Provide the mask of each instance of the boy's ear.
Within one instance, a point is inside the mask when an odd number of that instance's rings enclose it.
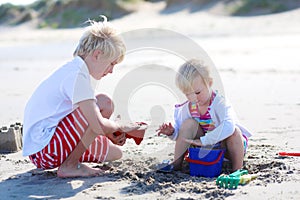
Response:
[[[95,49],[97,50],[94,50],[92,54],[93,58],[97,60],[97,58],[98,60],[101,55],[102,57],[103,52],[101,50]]]
[[[209,87],[212,87],[213,83],[213,79],[211,77],[209,80]]]

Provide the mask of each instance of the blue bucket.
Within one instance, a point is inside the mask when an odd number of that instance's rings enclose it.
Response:
[[[185,158],[187,162],[189,162],[190,171],[190,175],[193,176],[214,177],[216,177],[220,175],[222,170],[222,166],[223,162],[225,149],[219,149],[199,148],[189,148],[188,151],[188,156]]]

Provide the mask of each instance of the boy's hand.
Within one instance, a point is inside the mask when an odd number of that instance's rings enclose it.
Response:
[[[197,146],[203,146],[203,145],[200,139],[193,139],[195,140],[189,139],[184,139],[184,141],[190,144]]]
[[[125,133],[136,130],[140,128],[140,125],[138,123],[134,123],[122,120],[121,121],[121,116],[119,115],[118,114],[115,120],[115,121],[118,125],[121,132],[125,132]]]
[[[161,134],[168,136],[171,136],[174,132],[174,128],[170,122],[169,124],[163,123],[156,131],[159,137]]]
[[[119,127],[121,131],[126,133],[132,131],[136,130],[140,128],[140,127],[141,126],[136,123],[130,123],[122,124],[123,123],[119,124]]]
[[[111,134],[106,134],[106,135],[113,143],[117,145],[122,146],[125,144],[126,140],[126,133],[122,133],[119,135],[114,134],[116,133],[109,133]]]

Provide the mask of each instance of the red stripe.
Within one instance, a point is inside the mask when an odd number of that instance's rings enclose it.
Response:
[[[59,166],[75,148],[86,130],[88,126],[88,124],[85,118],[79,108],[74,111],[68,115],[59,123],[51,140],[47,146],[42,150],[34,155],[29,156],[31,160],[38,168],[51,169]],[[101,162],[105,161],[108,151],[109,146],[108,139],[104,136],[98,136],[95,140],[89,147],[79,160],[85,162]]]

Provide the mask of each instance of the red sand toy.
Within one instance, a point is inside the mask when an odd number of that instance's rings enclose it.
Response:
[[[281,156],[300,156],[300,153],[292,152],[279,152],[278,154]]]
[[[140,126],[137,130],[131,131],[126,133],[126,138],[127,138],[131,139],[130,138],[134,139],[135,142],[138,146],[141,143],[144,137],[145,131],[147,128],[147,123],[143,122],[135,122]],[[118,136],[123,133],[118,131],[113,134],[116,136]]]

